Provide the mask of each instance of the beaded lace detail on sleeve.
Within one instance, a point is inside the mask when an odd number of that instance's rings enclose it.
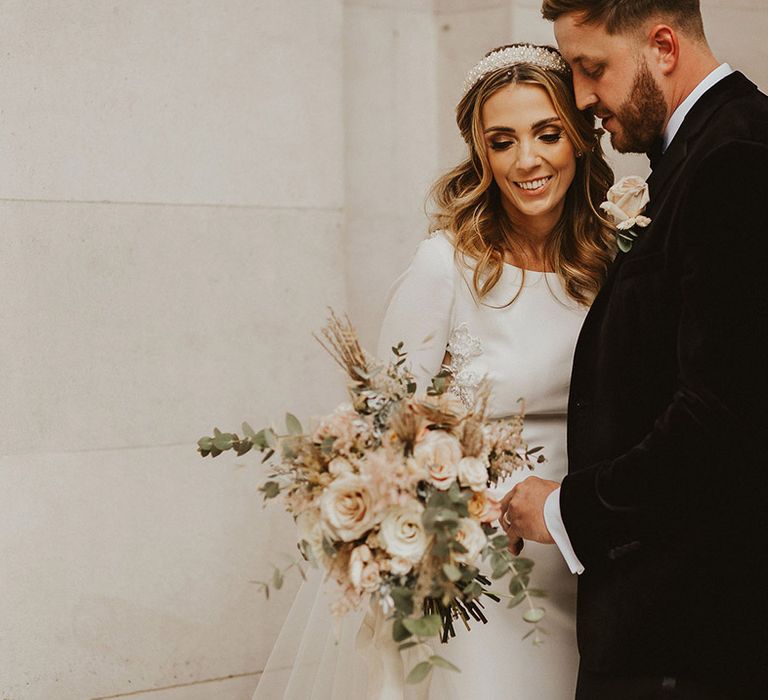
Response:
[[[471,361],[482,354],[483,348],[480,339],[470,334],[466,323],[460,323],[451,333],[448,340],[447,349],[451,357],[450,365],[446,367],[451,373],[452,379],[449,390],[453,393],[468,407],[474,403],[476,391],[482,379],[480,373],[469,368]]]

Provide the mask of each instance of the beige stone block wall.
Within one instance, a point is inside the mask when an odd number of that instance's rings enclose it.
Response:
[[[195,0],[1,1],[0,134],[0,219],[0,366],[1,420],[0,571],[0,697],[6,700],[79,700],[144,692],[154,698],[249,698],[292,598],[291,589],[267,603],[251,581],[269,574],[269,564],[294,551],[289,517],[260,507],[258,459],[200,460],[194,442],[214,426],[237,429],[244,418],[257,426],[290,410],[304,418],[325,411],[344,395],[342,378],[310,335],[324,319],[326,305],[345,307],[343,224],[344,185],[343,10],[340,0],[228,0],[212,3]]]

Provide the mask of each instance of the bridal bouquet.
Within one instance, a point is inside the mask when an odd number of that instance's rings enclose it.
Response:
[[[474,405],[467,407],[449,391],[450,374],[444,371],[434,378],[426,396],[418,396],[402,345],[392,348],[392,362],[384,364],[365,353],[350,322],[332,315],[318,340],[348,375],[350,403],[342,404],[307,432],[292,414],[286,416],[286,431],[280,434],[270,427],[257,432],[244,422],[241,436],[216,430],[198,441],[200,455],[215,457],[229,449],[241,455],[255,448],[272,464],[268,480],[260,487],[265,499],[280,497],[298,525],[300,551],[305,560],[322,569],[339,587],[331,611],[339,618],[359,606],[367,596],[392,623],[392,637],[402,651],[438,634],[443,642],[455,635],[455,623],[486,622],[483,600],[500,601],[500,595],[490,590],[491,581],[480,573],[480,562],[487,560],[494,580],[510,575],[507,587],[510,608],[526,601],[524,619],[531,624],[535,642],[544,610],[532,601],[544,593],[528,587],[533,561],[511,555],[507,537],[491,524],[500,516],[500,506],[488,489],[516,469],[532,468],[538,448],[529,450],[522,436],[523,412],[501,422],[488,419],[489,388],[486,382],[477,393]],[[434,654],[413,669],[407,680],[418,683],[436,666],[458,669]],[[280,588],[283,572],[276,569],[273,583]]]

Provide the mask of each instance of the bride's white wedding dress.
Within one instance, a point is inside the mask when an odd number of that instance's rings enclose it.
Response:
[[[500,281],[480,304],[472,294],[471,271],[455,262],[453,245],[443,233],[422,241],[411,264],[394,285],[380,336],[379,358],[389,360],[391,346],[402,340],[421,390],[440,369],[447,349],[454,376],[452,391],[468,399],[484,375],[493,383],[492,416],[503,417],[519,411],[519,399],[525,399],[526,417],[524,433],[530,447],[542,445],[548,462],[536,467],[535,475],[560,482],[566,472],[566,410],[572,358],[577,337],[587,309],[569,298],[556,274],[526,271],[524,286],[520,289],[522,269],[506,264]],[[474,698],[522,700],[565,700],[574,696],[578,660],[575,631],[575,581],[556,547],[526,543],[524,554],[535,561],[531,585],[547,590],[544,644],[538,647],[521,638],[531,627],[521,619],[521,608],[508,610],[503,603],[486,602],[488,624],[474,623],[470,632],[457,625],[457,636],[444,645],[435,642],[435,652],[460,666],[462,673],[436,669],[429,685],[408,687],[407,694],[444,700]],[[267,665],[253,700],[284,698],[354,700],[377,696],[367,685],[367,664],[355,641],[364,613],[342,621],[337,639],[319,575],[303,585]],[[499,497],[531,472],[520,472],[499,486]],[[507,304],[521,290],[514,303]]]

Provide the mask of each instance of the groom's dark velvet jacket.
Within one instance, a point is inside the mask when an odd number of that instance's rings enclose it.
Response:
[[[768,668],[767,566],[768,536],[768,311],[768,98],[739,72],[715,84],[694,106],[649,179],[651,202],[646,213],[652,220],[629,252],[618,256],[584,323],[575,354],[568,419],[569,473],[561,486],[560,503],[564,523],[576,553],[587,569],[579,578],[578,635],[583,668],[596,672],[730,677],[736,684],[753,681]]]

